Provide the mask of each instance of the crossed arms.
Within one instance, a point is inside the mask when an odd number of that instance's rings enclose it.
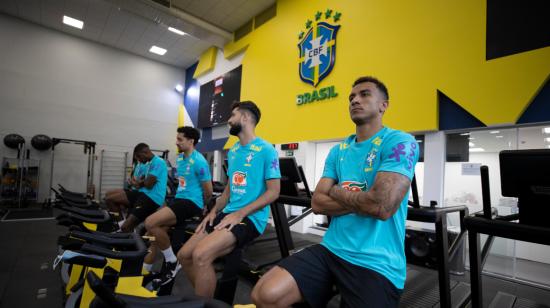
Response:
[[[382,220],[387,220],[397,211],[402,201],[410,187],[410,180],[405,176],[401,174],[393,172],[378,172],[373,185],[369,191],[365,192],[354,192],[346,190],[337,185],[335,180],[330,178],[322,178],[317,185],[312,200],[312,208],[315,214],[322,214],[330,216],[338,216],[351,213],[355,213],[361,215],[367,215]]]

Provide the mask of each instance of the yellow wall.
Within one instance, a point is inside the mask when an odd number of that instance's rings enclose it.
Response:
[[[295,141],[340,138],[354,132],[354,127],[347,112],[347,97],[355,77],[372,74],[385,82],[390,92],[390,107],[385,116],[385,124],[391,127],[408,131],[437,130],[437,90],[440,90],[487,125],[493,125],[514,123],[550,74],[550,48],[544,48],[488,61],[485,60],[486,1],[475,0],[457,1],[342,1],[282,0],[277,3],[277,16],[242,39],[225,47],[224,53],[227,58],[246,48],[243,64],[241,100],[254,100],[260,107],[263,115],[257,133],[273,143]],[[312,86],[301,81],[298,72],[298,33],[305,30],[305,20],[312,19],[317,11],[323,12],[328,8],[342,13],[337,40],[336,62],[332,73],[318,85],[318,89],[334,84],[339,95],[337,98],[300,106],[296,106],[296,95],[314,90]]]

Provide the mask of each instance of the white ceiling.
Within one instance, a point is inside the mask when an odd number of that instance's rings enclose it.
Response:
[[[191,14],[230,32],[233,32],[248,21],[254,16],[271,6],[277,1],[273,0],[189,0],[171,0],[172,7],[181,9]]]
[[[157,4],[150,0],[0,0],[0,12],[26,20],[46,27],[109,46],[167,64],[185,68],[197,61],[202,53],[211,46],[221,47],[230,40],[232,32],[256,15],[275,3],[275,0],[172,0],[170,9]],[[62,23],[63,14],[83,21],[85,27],[81,30],[68,26]],[[159,56],[148,51],[153,44],[168,50],[164,56]],[[166,30],[170,26],[191,34],[181,36]]]

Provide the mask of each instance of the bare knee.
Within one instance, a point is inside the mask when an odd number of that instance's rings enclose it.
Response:
[[[155,230],[154,229],[158,227],[157,225],[157,221],[150,216],[146,218],[145,223],[145,227],[147,231],[152,233],[153,234]]]
[[[199,266],[203,266],[208,265],[212,262],[212,258],[209,253],[200,247],[197,247],[192,253],[192,260],[194,265]]]
[[[270,288],[265,287],[265,283],[260,285],[256,285],[251,294],[251,298],[253,303],[259,307],[268,306],[277,306],[282,296],[276,291]]]
[[[188,263],[191,261],[192,261],[192,251],[188,246],[184,245],[178,252],[177,254],[177,258],[178,260],[181,264]]]
[[[292,305],[295,303],[302,301],[302,296],[294,279],[286,270],[278,267],[274,267],[260,279],[254,288],[251,294],[252,301],[259,307],[287,307]]]

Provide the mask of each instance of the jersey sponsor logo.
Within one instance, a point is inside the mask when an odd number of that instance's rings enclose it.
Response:
[[[341,187],[346,190],[349,191],[357,192],[362,191],[366,191],[368,186],[366,182],[349,181],[345,181],[341,183]]]
[[[184,190],[186,186],[186,182],[185,177],[181,176],[178,179],[179,184],[178,186],[178,190]]]
[[[239,186],[243,187],[247,185],[247,178],[246,173],[239,171],[235,171],[232,176],[232,184],[235,186]]]

